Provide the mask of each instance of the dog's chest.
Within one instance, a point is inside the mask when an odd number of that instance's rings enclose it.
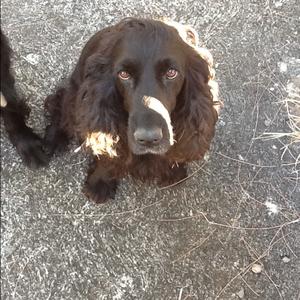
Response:
[[[169,168],[169,163],[167,159],[163,157],[156,155],[148,154],[150,155],[133,156],[131,161],[128,166],[128,171],[130,175],[134,177],[143,181],[153,181],[161,177],[161,175],[165,170]]]

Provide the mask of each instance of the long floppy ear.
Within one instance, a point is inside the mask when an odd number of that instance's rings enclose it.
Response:
[[[123,103],[122,98],[116,88],[114,78],[112,74],[110,58],[104,57],[98,54],[95,54],[87,59],[84,72],[84,80],[79,91],[76,101],[76,114],[77,132],[81,139],[85,140],[85,145],[93,151],[94,155],[104,155],[110,157],[118,156],[117,150],[117,146],[121,136],[124,136],[124,131],[126,127],[127,114],[123,108]]]
[[[172,119],[174,128],[176,143],[172,152],[176,161],[202,159],[205,153],[209,148],[210,143],[214,135],[214,129],[218,116],[218,109],[219,105],[218,96],[218,86],[214,79],[213,61],[211,55],[207,50],[199,48],[190,48],[189,51],[185,82],[181,92],[178,97],[176,107],[172,115]]]

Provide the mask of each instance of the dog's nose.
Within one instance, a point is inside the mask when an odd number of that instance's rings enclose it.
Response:
[[[134,133],[134,137],[137,143],[141,145],[148,146],[153,146],[159,144],[163,136],[161,128],[154,128],[150,129],[138,128]]]

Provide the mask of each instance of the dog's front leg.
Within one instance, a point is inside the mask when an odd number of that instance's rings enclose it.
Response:
[[[187,177],[187,173],[186,164],[184,163],[179,163],[177,164],[169,165],[169,166],[165,168],[164,172],[163,172],[158,180],[158,184],[161,188],[166,187],[170,185],[176,184],[177,182],[181,182],[181,180]]]
[[[96,203],[103,203],[110,199],[113,199],[115,196],[118,184],[118,180],[114,174],[116,173],[114,170],[115,166],[113,163],[109,164],[95,158],[88,172],[88,174],[83,190],[83,192],[88,198]]]

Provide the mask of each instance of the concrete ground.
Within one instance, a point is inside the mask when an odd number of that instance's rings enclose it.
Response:
[[[217,64],[217,76],[225,106],[220,119],[210,155],[203,167],[199,161],[190,165],[191,177],[179,186],[163,190],[134,183],[129,177],[123,181],[115,200],[98,206],[91,203],[80,193],[87,166],[87,157],[82,153],[73,153],[77,145],[72,146],[69,153],[53,159],[49,168],[33,172],[24,168],[1,127],[1,188],[2,232],[1,243],[2,299],[115,299],[175,300],[192,299],[299,299],[300,279],[300,250],[299,217],[300,205],[299,166],[296,159],[300,152],[299,144],[284,148],[288,139],[266,140],[260,138],[263,133],[289,131],[288,120],[283,100],[292,95],[291,88],[299,88],[300,63],[299,58],[299,3],[295,0],[202,1],[180,0],[172,1],[162,0],[94,1],[2,0],[1,5],[1,22],[15,52],[15,70],[19,90],[28,97],[32,112],[29,122],[42,134],[46,123],[43,116],[43,100],[72,69],[84,44],[94,32],[127,16],[166,17],[193,25],[199,33],[201,42],[211,50]]]

